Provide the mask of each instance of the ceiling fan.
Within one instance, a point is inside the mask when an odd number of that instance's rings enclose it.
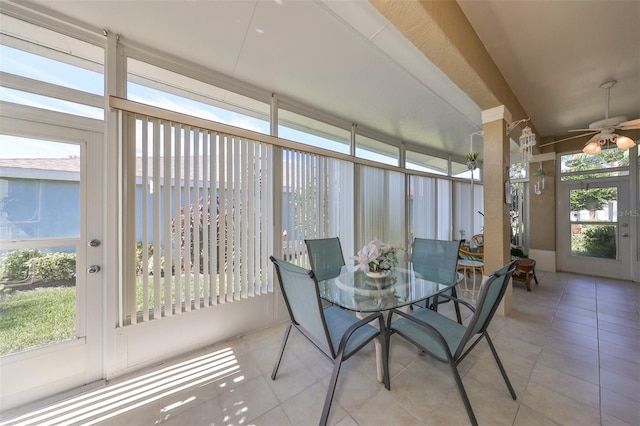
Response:
[[[609,100],[610,90],[616,83],[616,81],[610,81],[602,84],[600,88],[605,89],[606,95],[605,118],[591,123],[587,129],[579,129],[569,130],[569,132],[589,132],[555,141],[540,146],[553,144],[586,136],[593,135],[589,140],[583,149],[583,152],[596,155],[600,153],[603,146],[609,143],[615,143],[619,149],[625,150],[635,146],[635,142],[630,138],[626,136],[616,134],[615,131],[620,130],[627,130],[640,129],[640,118],[628,121],[626,116],[609,117]]]

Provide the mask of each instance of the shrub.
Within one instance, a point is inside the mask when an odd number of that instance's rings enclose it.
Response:
[[[591,226],[583,231],[583,245],[586,255],[593,257],[615,259],[616,257],[616,231],[614,226],[605,226]]]
[[[58,252],[43,255],[32,259],[28,261],[32,276],[45,281],[68,280],[76,278],[76,257],[75,253],[68,253]]]
[[[6,281],[21,281],[26,280],[29,276],[29,260],[43,256],[45,254],[36,249],[19,249],[11,252],[3,256],[0,260],[1,278]]]

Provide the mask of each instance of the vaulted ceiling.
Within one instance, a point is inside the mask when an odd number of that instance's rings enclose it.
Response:
[[[139,44],[151,46],[215,71],[409,142],[428,146],[442,152],[464,152],[468,151],[470,134],[481,129],[481,108],[437,67],[369,2],[362,0],[333,1],[329,0],[289,1],[285,0],[203,1],[168,0],[151,2],[142,0],[37,0],[35,6],[71,17],[95,27],[107,29]],[[604,91],[598,87],[605,81],[618,81],[611,91],[610,115],[625,115],[630,119],[640,117],[640,1],[513,1],[480,0],[457,2],[540,135],[552,138],[566,137],[568,129],[583,128],[605,116]]]

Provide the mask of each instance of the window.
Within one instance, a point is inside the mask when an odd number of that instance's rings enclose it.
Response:
[[[630,150],[621,150],[616,147],[613,148],[603,149],[601,153],[597,155],[578,153],[563,155],[561,157],[561,180],[564,181],[619,176],[629,176],[629,158]]]
[[[1,32],[3,36],[0,48],[0,71],[5,73],[0,90],[0,100],[19,104],[91,118],[103,119],[104,69],[103,62],[104,52],[102,48],[48,29],[31,24],[3,14]]]
[[[265,134],[269,134],[270,128],[269,123],[270,107],[267,103],[258,101],[158,67],[129,57],[127,63],[128,78],[127,95],[128,99],[165,109]]]
[[[399,166],[399,149],[395,146],[358,134],[356,136],[356,157],[357,157],[395,166]]]
[[[441,175],[448,175],[448,159],[444,158],[436,157],[429,155],[408,150],[406,150],[406,169],[420,171]]]
[[[282,256],[285,260],[309,267],[307,261],[305,239],[325,238],[339,236],[345,256],[353,252],[354,222],[354,197],[353,193],[354,167],[350,162],[289,150],[283,150],[283,252]]]
[[[331,125],[327,123],[299,114],[290,111],[286,109],[280,108],[278,114],[278,137],[329,150],[345,154],[350,154],[350,144],[351,134],[350,130]]]
[[[135,204],[125,204],[126,216],[135,218],[135,228],[126,233],[125,247],[136,256],[126,256],[129,264],[125,281],[127,288],[122,296],[126,307],[124,322],[146,321],[245,298],[272,290],[271,274],[267,259],[273,247],[272,146],[202,128],[126,113],[127,122],[136,127],[132,130],[123,129],[123,134],[134,136],[125,142],[128,151],[136,155],[129,157],[124,180],[128,183],[127,192],[135,194]]]

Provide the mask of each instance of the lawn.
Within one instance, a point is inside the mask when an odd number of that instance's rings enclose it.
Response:
[[[23,292],[17,291],[11,294],[0,295],[0,355],[21,351],[25,349],[44,345],[68,339],[75,338],[75,303],[76,291],[75,287],[47,287]]]
[[[0,293],[0,356],[21,351],[26,349],[75,338],[76,321],[75,316],[76,298],[75,286],[56,286],[39,288],[27,291],[16,291],[9,293]],[[143,294],[142,277],[138,276],[136,280],[136,300],[139,313],[143,308]],[[153,291],[150,287],[148,298],[148,306],[153,310]],[[185,276],[181,274],[182,293],[184,296],[185,286]],[[192,275],[191,280],[191,294],[194,294],[194,279]],[[201,281],[199,292],[201,297],[205,296]],[[160,296],[164,306],[164,288]],[[149,276],[149,282],[153,283],[153,277]],[[172,285],[172,300],[175,289]]]

